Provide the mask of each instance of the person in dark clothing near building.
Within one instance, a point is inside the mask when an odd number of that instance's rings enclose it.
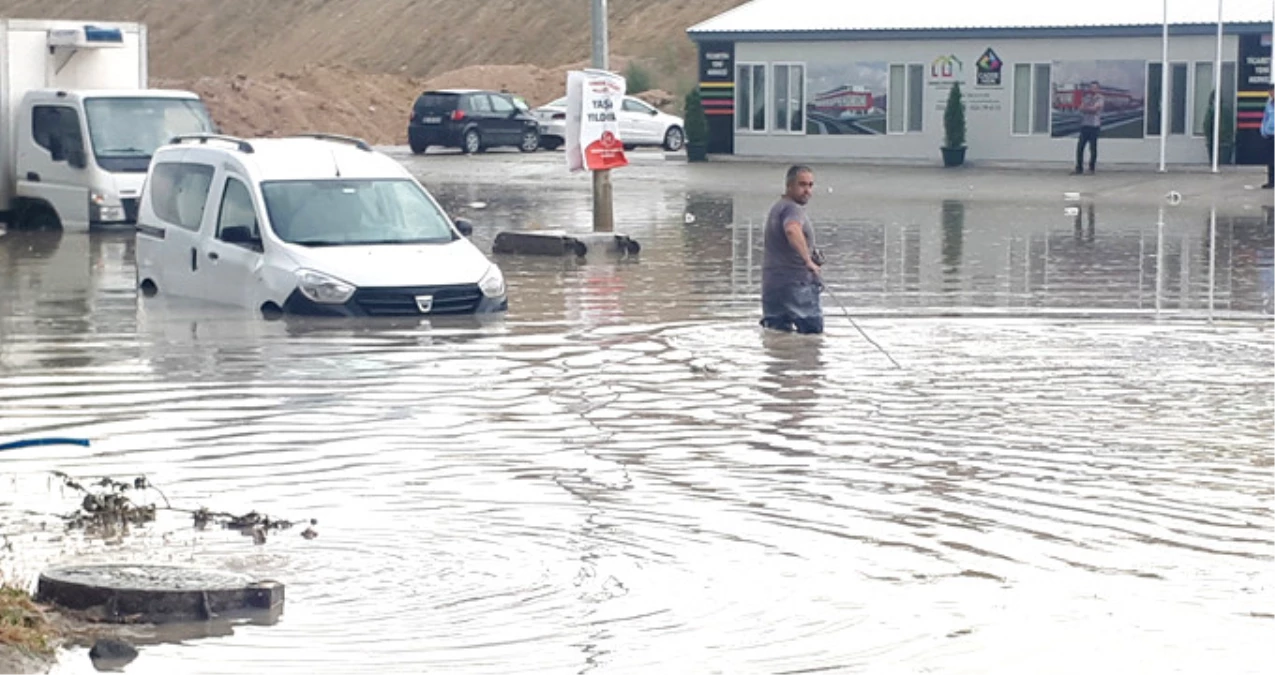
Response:
[[[1090,150],[1089,172],[1094,173],[1096,169],[1097,150],[1101,127],[1101,118],[1105,104],[1105,100],[1101,94],[1099,83],[1095,81],[1090,84],[1089,91],[1085,93],[1079,109],[1081,113],[1081,124],[1076,152],[1076,160],[1074,174],[1078,175],[1083,173],[1083,163],[1085,146],[1089,144]]]
[[[762,326],[769,329],[810,334],[823,333],[824,325],[819,296],[822,290],[821,271],[822,258],[816,246],[815,234],[805,209],[813,193],[814,183],[813,171],[808,167],[797,165],[787,171],[785,194],[771,208],[765,225],[762,285]]]
[[[1268,96],[1261,125],[1260,133],[1264,141],[1267,160],[1267,181],[1261,188],[1266,189],[1275,188],[1275,85],[1268,90]]]

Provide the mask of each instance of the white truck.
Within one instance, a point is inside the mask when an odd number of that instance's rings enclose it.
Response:
[[[0,19],[0,220],[18,228],[61,228],[65,231],[87,231],[91,226],[135,223],[139,197],[153,151],[177,135],[216,131],[203,102],[192,92],[148,89],[147,28],[137,23],[89,23],[76,21]]]

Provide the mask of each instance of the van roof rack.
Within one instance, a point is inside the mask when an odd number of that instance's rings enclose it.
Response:
[[[180,144],[190,141],[197,141],[201,144],[205,144],[210,140],[219,140],[237,145],[238,150],[246,154],[250,154],[254,153],[254,147],[247,141],[237,137],[219,134],[205,134],[189,134],[176,136],[171,139],[169,143],[176,144]]]
[[[310,138],[342,142],[354,145],[357,149],[372,153],[372,148],[367,142],[360,138],[344,135],[314,132],[315,133],[303,133],[291,135],[292,137],[303,138]]]

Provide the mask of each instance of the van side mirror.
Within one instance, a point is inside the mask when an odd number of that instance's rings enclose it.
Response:
[[[656,116],[661,112],[657,109],[651,108],[649,114],[652,116]]]
[[[239,225],[222,228],[219,237],[223,242],[231,244],[252,246],[260,244],[260,239],[253,234],[252,227],[247,225]]]
[[[462,218],[454,219],[454,223],[458,231],[467,238],[472,236],[473,230],[473,224],[469,220]]]

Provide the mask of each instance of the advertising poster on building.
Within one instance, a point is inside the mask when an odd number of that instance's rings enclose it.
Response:
[[[807,134],[870,135],[885,134],[889,69],[887,62],[845,63],[808,62],[807,107]]]
[[[604,70],[568,71],[567,84],[566,156],[569,171],[592,170],[608,170],[628,165],[621,138],[618,118],[626,88],[626,80],[621,76]]]
[[[1082,121],[1081,106],[1087,96],[1091,96],[1091,86],[1096,83],[1104,104],[1101,116],[1102,138],[1140,139],[1144,137],[1145,120],[1146,62],[1141,60],[1087,60],[1083,61],[1053,61],[1052,66],[1052,96],[1051,137],[1078,137]]]

